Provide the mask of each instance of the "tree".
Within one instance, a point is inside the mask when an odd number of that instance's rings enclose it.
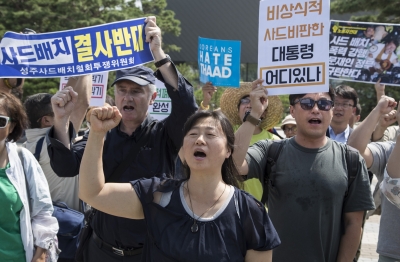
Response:
[[[142,10],[135,6],[135,1],[115,0],[77,0],[73,1],[67,0],[0,0],[0,34],[2,36],[7,31],[21,32],[24,28],[29,28],[34,30],[39,33],[60,31],[85,27],[134,18],[138,18],[153,15],[157,17],[157,23],[163,33],[168,33],[178,36],[180,33],[180,21],[175,18],[175,14],[172,10],[167,10],[167,0],[142,0]],[[57,92],[60,79],[54,78],[52,79],[26,79],[24,86],[24,96],[41,92]],[[164,45],[163,48],[166,52],[181,50],[177,45]]]
[[[372,22],[391,23],[400,23],[400,0],[387,0],[383,1],[373,0],[354,0],[350,1],[346,0],[336,0],[331,2],[331,13],[341,14],[363,12],[368,12],[369,14],[354,16],[351,17],[351,20],[356,21]]]

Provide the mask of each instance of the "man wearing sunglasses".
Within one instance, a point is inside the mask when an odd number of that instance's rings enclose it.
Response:
[[[326,133],[327,136],[334,140],[339,142],[346,143],[353,129],[349,127],[349,122],[353,117],[356,113],[356,107],[358,103],[358,97],[357,93],[354,89],[349,86],[340,85],[335,88],[335,95],[334,102],[333,115],[331,123]]]
[[[339,261],[353,261],[360,239],[363,212],[374,208],[365,163],[362,157],[358,155],[359,166],[357,175],[349,187],[346,160],[346,149],[345,145],[332,140],[325,136],[333,115],[333,107],[334,91],[330,89],[324,93],[295,94],[289,96],[290,104],[290,113],[295,118],[297,125],[297,136],[282,141],[283,145],[278,159],[272,168],[264,188],[268,188],[268,208],[270,217],[282,241],[282,245],[273,251],[273,262],[297,261],[303,262],[316,261],[334,262]],[[262,177],[266,171],[268,147],[274,142],[268,140],[260,141],[247,150],[247,146],[255,126],[248,121],[243,123],[236,133],[236,147],[233,156],[236,163],[240,163],[239,170],[242,175],[253,177]],[[251,115],[255,118],[259,118],[268,105],[268,97],[265,88],[261,86],[262,80],[253,81],[253,90],[250,94],[251,100]]]

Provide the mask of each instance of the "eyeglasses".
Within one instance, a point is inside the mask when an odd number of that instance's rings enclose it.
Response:
[[[0,128],[5,128],[12,119],[9,117],[4,116],[0,116]]]
[[[302,98],[294,102],[294,104],[300,102],[300,105],[303,110],[312,110],[314,107],[316,103],[318,108],[318,109],[324,111],[329,111],[333,106],[333,101],[324,99],[318,100],[314,100],[310,98]]]
[[[245,98],[240,99],[240,105],[245,104],[250,104],[251,101],[250,98],[247,97]]]
[[[284,132],[296,132],[297,131],[297,127],[293,127],[291,128],[285,127],[284,130]]]
[[[351,107],[354,107],[354,105],[347,103],[336,103],[335,101],[334,106],[334,107],[339,108],[337,107],[342,107],[343,109],[347,109]]]

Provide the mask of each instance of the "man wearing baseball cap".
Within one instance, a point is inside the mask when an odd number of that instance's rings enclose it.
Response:
[[[150,48],[156,61],[155,65],[158,69],[155,73],[149,68],[142,66],[117,71],[115,81],[113,82],[116,106],[123,116],[119,125],[107,133],[103,152],[103,165],[106,182],[128,182],[142,177],[149,178],[155,176],[168,176],[174,173],[175,160],[183,137],[183,126],[188,117],[198,110],[193,93],[193,88],[187,80],[179,73],[169,57],[161,48],[161,30],[156,24],[156,17],[148,17],[145,22],[146,42],[150,42]],[[84,261],[100,262],[105,261],[140,261],[142,249],[145,241],[146,233],[144,220],[133,220],[112,216],[97,210],[91,222],[93,233],[85,248],[84,254]],[[87,136],[72,146],[70,142],[72,138],[72,130],[68,118],[76,100],[76,93],[67,89],[63,96],[53,97],[52,101],[55,117],[55,123],[48,136],[49,142],[49,153],[54,171],[60,176],[74,176],[78,174],[81,160],[86,144]],[[157,95],[155,83],[156,78],[164,83],[171,99],[172,108],[170,116],[161,121],[154,120],[148,113],[148,107],[153,104]],[[127,166],[120,171],[123,165]]]

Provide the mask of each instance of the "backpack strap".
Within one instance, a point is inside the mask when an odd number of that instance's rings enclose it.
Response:
[[[38,162],[39,162],[40,158],[40,155],[42,148],[45,137],[41,137],[43,138],[40,138],[37,142],[35,150],[34,155]]]
[[[264,180],[262,184],[263,188],[263,192],[262,196],[261,201],[263,204],[267,204],[268,198],[268,190],[270,178],[271,169],[276,163],[283,148],[284,144],[284,140],[280,140],[278,141],[273,141],[269,146],[267,150],[267,160],[266,171],[264,175]]]
[[[345,197],[347,197],[351,184],[352,184],[356,177],[358,172],[359,158],[359,151],[354,148],[346,144],[346,160],[348,180],[348,185]]]
[[[345,234],[344,219],[344,203],[347,199],[349,191],[351,185],[354,181],[356,177],[358,172],[359,158],[359,151],[354,148],[346,144],[346,160],[347,172],[348,180],[347,189],[343,200],[342,213],[342,217],[341,230],[342,234]]]

